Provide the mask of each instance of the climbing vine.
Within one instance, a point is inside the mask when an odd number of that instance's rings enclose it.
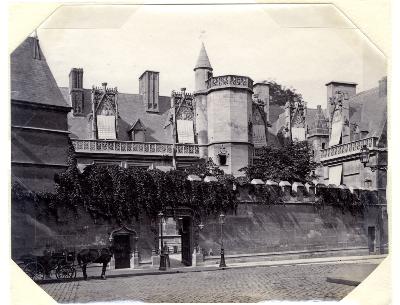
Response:
[[[158,212],[170,209],[188,208],[192,210],[196,221],[216,215],[221,212],[236,211],[239,201],[237,188],[249,188],[249,192],[255,201],[268,205],[285,203],[278,185],[250,185],[250,176],[236,178],[231,175],[225,175],[211,160],[199,162],[183,170],[173,170],[166,172],[158,170],[146,170],[138,168],[125,168],[115,165],[107,166],[94,164],[86,167],[81,173],[78,169],[76,161],[73,155],[72,145],[68,157],[68,168],[62,173],[55,176],[55,193],[35,192],[27,190],[17,183],[12,184],[12,202],[20,202],[22,207],[25,201],[34,202],[36,207],[44,206],[48,215],[52,214],[57,215],[58,208],[65,207],[75,212],[77,218],[79,209],[86,209],[95,220],[100,217],[122,223],[139,217],[143,212],[153,220],[157,219]],[[377,193],[369,191],[363,191],[352,193],[347,189],[318,187],[316,197],[314,201],[316,206],[331,205],[354,211],[361,211],[367,204],[374,204],[378,202]],[[218,179],[214,182],[188,181],[188,175],[195,174],[203,178],[212,174]]]

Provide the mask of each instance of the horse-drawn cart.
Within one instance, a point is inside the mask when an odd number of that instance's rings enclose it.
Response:
[[[75,253],[73,252],[61,251],[41,256],[27,255],[20,258],[20,265],[24,272],[35,281],[39,281],[47,278],[51,278],[52,273],[53,275],[54,273],[57,279],[72,279],[76,277],[76,269],[74,265],[75,257]]]

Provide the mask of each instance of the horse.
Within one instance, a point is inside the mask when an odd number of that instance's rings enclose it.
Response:
[[[86,269],[87,265],[91,263],[98,263],[103,264],[102,268],[101,279],[106,279],[105,272],[106,272],[106,268],[111,259],[113,255],[113,251],[112,247],[108,247],[110,248],[96,249],[84,249],[80,251],[77,255],[77,261],[79,265],[82,269],[84,280],[87,280],[87,276]]]

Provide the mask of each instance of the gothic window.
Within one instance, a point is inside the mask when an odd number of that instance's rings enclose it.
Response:
[[[224,166],[227,164],[227,156],[224,154],[219,154],[218,157],[219,165]]]
[[[325,149],[325,145],[326,145],[323,141],[322,145],[322,149]]]

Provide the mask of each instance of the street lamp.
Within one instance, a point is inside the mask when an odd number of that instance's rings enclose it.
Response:
[[[369,167],[373,173],[376,169],[386,171],[387,169],[387,165],[378,165],[380,164],[375,165],[371,165],[367,166],[367,162],[368,164],[370,160],[370,152],[369,148],[365,145],[364,144],[360,151],[360,160],[364,165],[364,167]]]
[[[161,241],[160,250],[160,261],[159,270],[164,271],[166,270],[166,257],[164,253],[163,240],[163,217],[164,215],[161,210],[158,215],[159,216],[160,228],[160,243]]]
[[[220,243],[221,245],[220,258],[220,262],[219,267],[222,268],[226,267],[225,260],[224,252],[223,237],[223,228],[225,215],[222,212],[219,216],[220,228],[221,235],[221,239]]]
[[[369,162],[370,156],[370,151],[366,145],[365,145],[361,148],[360,153],[360,160],[362,164],[363,162],[364,166],[365,167],[367,166],[365,165]]]

